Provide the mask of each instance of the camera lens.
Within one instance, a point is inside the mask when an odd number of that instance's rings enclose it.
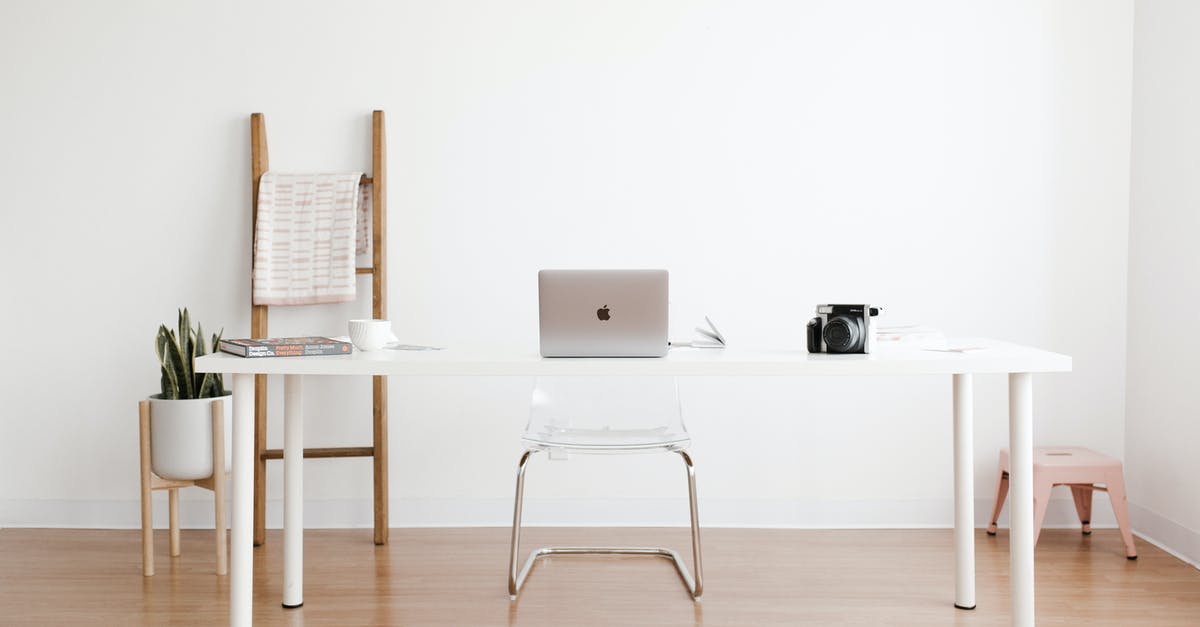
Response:
[[[855,352],[861,350],[863,341],[862,323],[859,319],[844,315],[837,315],[830,318],[824,326],[823,336],[828,352],[833,353]]]

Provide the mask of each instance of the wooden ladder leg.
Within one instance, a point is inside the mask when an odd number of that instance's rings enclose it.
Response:
[[[255,546],[262,546],[265,542],[266,471],[266,460],[263,455],[266,449],[267,375],[254,375],[255,394],[254,441],[254,498],[253,513],[254,523],[253,542]]]
[[[387,170],[385,116],[383,111],[377,110],[372,112],[372,268],[372,311],[374,319],[387,319],[387,249],[386,228]],[[373,454],[374,502],[374,542],[378,545],[386,544],[388,539],[389,514],[388,509],[388,439],[387,420],[388,406],[387,377],[375,376],[373,380]]]
[[[266,461],[263,457],[266,446],[267,390],[267,375],[255,375],[254,380],[254,432],[253,493],[253,545],[259,546],[265,543]],[[269,170],[269,155],[264,114],[254,112],[250,117],[252,186],[252,236],[251,267],[253,267],[253,244],[256,238],[258,207],[258,194],[262,176]],[[268,334],[268,305],[253,305],[253,287],[252,285],[251,338],[266,338]]]
[[[373,467],[374,489],[374,544],[383,545],[387,543],[389,519],[388,504],[388,441],[387,418],[387,377],[375,376],[373,380],[374,403],[373,414]]]
[[[212,405],[213,469],[212,483],[214,499],[215,527],[216,572],[220,577],[228,574],[228,560],[226,526],[225,486],[226,480],[224,438],[225,429],[224,425],[223,404],[222,400],[214,400]]]
[[[140,466],[141,490],[141,505],[143,572],[144,576],[154,576],[154,559],[152,505],[151,470],[150,445],[149,404],[148,400],[141,400],[139,405]]]

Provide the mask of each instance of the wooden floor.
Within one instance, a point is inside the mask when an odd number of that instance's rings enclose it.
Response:
[[[261,625],[832,625],[1008,625],[1007,536],[989,537],[980,532],[977,538],[978,610],[953,609],[952,539],[950,530],[850,530],[828,531],[711,529],[704,532],[706,590],[702,602],[693,604],[668,561],[653,558],[565,557],[543,561],[532,573],[518,603],[509,603],[506,587],[508,529],[393,529],[389,546],[374,547],[369,530],[313,530],[306,532],[305,606],[292,610],[281,609],[281,534],[270,531],[267,545],[256,550],[255,623]],[[139,531],[2,529],[0,533],[0,624],[7,625],[219,625],[228,621],[228,578],[213,575],[212,532],[183,531],[183,556],[168,558],[166,531],[156,534],[157,576],[141,576]],[[1126,561],[1117,532],[1101,529],[1088,538],[1069,530],[1046,530],[1037,549],[1037,614],[1040,625],[1200,625],[1200,571],[1139,540],[1140,560]],[[525,545],[601,543],[672,546],[689,555],[686,529],[530,529],[525,532]]]

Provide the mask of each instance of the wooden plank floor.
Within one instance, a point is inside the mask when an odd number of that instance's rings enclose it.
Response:
[[[294,610],[281,609],[281,533],[269,532],[267,545],[256,550],[255,624],[263,625],[452,625],[456,626],[683,625],[1005,625],[1009,623],[1007,532],[995,538],[977,535],[978,610],[953,609],[952,538],[950,530],[838,530],[834,531],[711,529],[704,531],[706,591],[702,603],[692,603],[668,561],[650,558],[564,557],[543,561],[531,574],[519,602],[509,604],[506,587],[508,529],[392,529],[390,545],[374,547],[370,530],[311,530],[306,533],[305,606]],[[168,558],[166,531],[156,533],[156,577],[141,576],[139,531],[0,529],[0,625],[218,625],[227,622],[228,578],[214,576],[212,532],[183,531],[183,556]],[[1040,625],[1200,625],[1200,572],[1143,541],[1138,541],[1139,561],[1126,561],[1117,531],[1099,530],[1088,538],[1070,530],[1046,530],[1037,549],[1037,614]],[[525,549],[552,543],[663,544],[689,555],[687,529],[530,529],[525,533]]]

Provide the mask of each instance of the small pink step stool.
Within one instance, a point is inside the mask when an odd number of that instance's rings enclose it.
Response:
[[[1091,534],[1090,522],[1093,490],[1107,491],[1124,541],[1127,559],[1134,560],[1137,556],[1128,516],[1122,465],[1119,460],[1082,447],[1034,447],[1033,454],[1034,522],[1036,544],[1045,517],[1052,487],[1063,485],[1071,487],[1077,512],[1082,525],[1082,534]],[[987,531],[988,535],[996,535],[996,521],[1007,497],[1009,478],[1009,449],[1001,449],[999,462],[1000,474],[995,505]]]

